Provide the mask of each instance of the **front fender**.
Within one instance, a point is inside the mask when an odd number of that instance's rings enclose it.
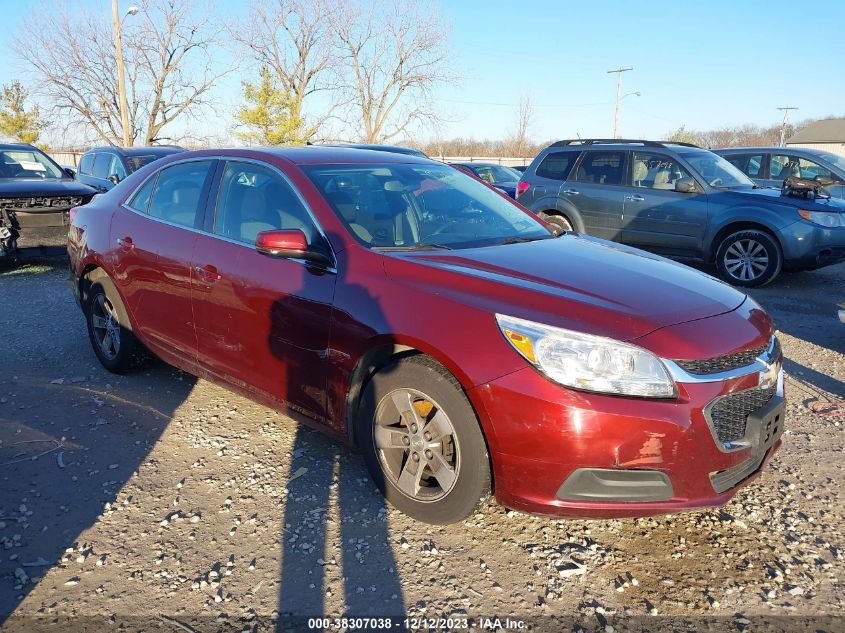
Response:
[[[709,253],[712,260],[713,252],[719,245],[714,243],[718,235],[727,227],[734,224],[756,224],[773,234],[778,240],[782,242],[782,230],[795,222],[798,218],[791,215],[789,207],[775,208],[759,205],[747,205],[727,207],[722,209],[715,208],[711,205],[711,219],[705,235],[705,252]]]

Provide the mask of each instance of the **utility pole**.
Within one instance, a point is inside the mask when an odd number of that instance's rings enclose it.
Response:
[[[622,73],[633,70],[633,68],[620,68],[607,71],[608,74],[617,73],[617,85],[613,132],[613,138],[618,138],[618,121],[621,98],[621,81]]]
[[[788,121],[788,117],[789,111],[798,109],[798,107],[779,107],[778,110],[783,111],[783,119],[780,136],[780,142],[779,146],[782,147],[785,145],[785,140],[786,128]]]
[[[122,27],[118,4],[118,0],[112,0],[113,26],[114,41],[116,52],[116,58],[118,78],[118,96],[123,136],[123,146],[128,147],[132,145],[133,141],[129,122],[128,109],[125,80],[125,75],[121,34]],[[131,7],[127,11],[127,15],[135,15],[138,11],[138,7]]]

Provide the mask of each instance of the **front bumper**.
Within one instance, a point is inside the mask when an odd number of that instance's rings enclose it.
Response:
[[[762,376],[757,372],[718,382],[679,383],[679,399],[668,401],[626,398],[571,391],[554,384],[529,367],[473,389],[471,395],[492,431],[491,447],[496,497],[501,504],[525,512],[565,517],[602,518],[646,516],[726,503],[741,486],[755,478],[764,464],[779,447],[782,428],[764,442],[755,440],[744,446],[727,448],[716,440],[706,417],[705,406],[713,400],[757,387]],[[782,408],[782,379],[780,393],[772,400]]]
[[[804,220],[801,220],[781,230],[780,237],[784,255],[784,265],[788,268],[794,270],[808,270],[815,269],[845,261],[845,227],[826,228]]]

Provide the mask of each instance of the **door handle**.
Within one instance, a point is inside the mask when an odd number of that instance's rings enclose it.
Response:
[[[126,237],[116,239],[116,241],[118,246],[128,249],[134,248],[134,244],[132,238],[128,236],[124,236]]]
[[[195,266],[193,269],[199,278],[208,283],[212,283],[221,279],[221,276],[216,268],[212,265],[207,265],[203,266]]]
[[[563,194],[570,195],[578,195],[581,193],[577,190],[571,189],[565,189],[564,191],[563,189]]]
[[[631,195],[626,195],[624,198],[625,201],[629,201],[642,202],[646,199],[644,197],[638,194],[633,194]]]

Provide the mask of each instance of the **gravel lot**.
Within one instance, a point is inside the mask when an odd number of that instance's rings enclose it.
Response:
[[[681,625],[728,630],[842,630],[845,625],[843,434],[845,405],[826,407],[818,403],[845,400],[845,328],[835,320],[835,304],[845,297],[845,264],[811,273],[785,274],[770,287],[752,293],[776,318],[787,359],[788,424],[783,447],[762,476],[724,508],[641,520],[559,521],[522,515],[492,504],[463,524],[440,528],[418,524],[386,506],[369,481],[361,458],[353,451],[245,399],[157,362],[141,373],[119,378],[101,369],[89,347],[84,322],[69,293],[62,267],[28,266],[0,274],[0,574],[0,625],[23,631],[64,618],[133,630],[267,630],[278,617],[279,631],[305,624],[288,616],[369,616],[406,613],[412,616],[515,617],[538,629],[605,628],[655,630]]]

